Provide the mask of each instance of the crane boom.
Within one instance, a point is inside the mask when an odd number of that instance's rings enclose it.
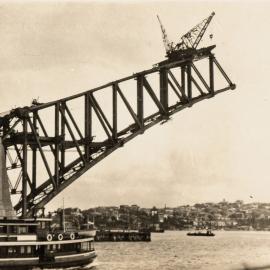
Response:
[[[186,48],[191,48],[189,47],[196,49],[200,42],[212,19],[215,14],[213,11],[210,16],[209,16],[201,22],[194,27],[184,35],[181,38],[182,42],[185,44]]]
[[[171,51],[172,51],[173,47],[173,43],[169,41],[166,31],[158,15],[157,16],[158,20],[161,28],[162,36],[163,41],[166,52],[167,53]]]

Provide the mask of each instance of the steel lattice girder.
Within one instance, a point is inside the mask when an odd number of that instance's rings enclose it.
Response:
[[[175,113],[193,105],[198,102],[230,89],[235,89],[235,84],[233,84],[212,53],[210,52],[204,57],[207,61],[208,78],[204,78],[195,65],[194,59],[184,60],[166,63],[160,67],[156,67],[107,84],[94,89],[52,102],[15,109],[3,117],[0,122],[0,127],[3,134],[3,142],[7,155],[10,151],[15,149],[15,163],[9,155],[10,165],[7,169],[17,169],[21,166],[21,171],[15,182],[11,178],[10,185],[11,193],[21,195],[19,200],[14,209],[23,216],[32,215],[78,178],[89,169],[120,147],[159,122],[164,123]],[[98,92],[103,90],[109,88],[111,92],[111,99],[112,109],[110,118],[112,123],[107,118],[102,107],[98,102],[95,96]],[[80,128],[67,103],[80,98],[84,100],[82,106],[85,112],[80,116],[85,128]],[[118,105],[121,101],[133,121],[123,129],[118,130]],[[128,94],[121,85],[122,83],[136,80],[136,109],[132,107],[127,98]],[[54,134],[49,136],[45,126],[50,119],[45,120],[40,117],[40,113],[49,109],[54,111]],[[94,141],[95,129],[93,118],[94,113],[107,137],[104,141]],[[146,117],[144,113],[145,107],[144,96],[147,92],[158,110]],[[219,90],[214,88],[214,73],[217,69],[223,77],[227,85]],[[38,164],[42,162],[49,177],[37,185],[37,169]],[[146,77],[155,73],[159,78],[159,97],[155,92]],[[67,163],[66,154],[69,149],[74,149],[78,156]],[[177,96],[177,103],[169,105],[169,90]],[[45,152],[47,146],[53,155],[53,166]],[[179,70],[179,76],[174,75],[173,70]],[[197,80],[192,74],[197,75]],[[68,133],[70,138],[66,139]]]

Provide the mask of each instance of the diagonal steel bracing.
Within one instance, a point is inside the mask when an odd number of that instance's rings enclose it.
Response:
[[[235,85],[231,81],[210,50],[204,58],[208,59],[205,69],[209,74],[204,78],[195,65],[195,60],[200,61],[203,57],[171,62],[132,75],[84,92],[55,101],[33,106],[14,109],[2,119],[0,129],[6,153],[13,151],[14,157],[8,156],[11,164],[8,169],[17,169],[19,175],[11,179],[12,194],[20,195],[14,209],[23,216],[29,216],[34,214],[47,203],[84,173],[126,143],[153,126],[161,122],[167,121],[170,116],[203,100],[230,89],[235,89]],[[131,122],[121,128],[121,119],[123,113],[118,112],[121,104],[127,109],[126,114],[130,115]],[[220,89],[216,89],[214,84],[215,72],[219,72],[224,77],[226,84]],[[96,98],[96,94],[106,90],[106,97],[111,105],[110,111]],[[145,115],[146,104],[145,99],[146,94],[150,97],[150,101],[154,104],[156,109],[149,115]],[[84,113],[74,115],[74,111],[71,112],[71,101],[78,101]],[[97,122],[106,134],[106,138],[101,138],[97,130]],[[129,93],[135,94],[136,98],[131,105]],[[53,111],[52,116],[42,117],[48,111]],[[174,92],[175,100],[169,98],[170,91]],[[156,82],[150,81],[147,76],[152,76]],[[129,83],[133,85],[128,88],[122,83]],[[94,114],[98,122],[93,121]]]

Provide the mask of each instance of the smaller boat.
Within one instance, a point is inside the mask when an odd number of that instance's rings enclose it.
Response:
[[[154,227],[150,229],[151,233],[163,233],[166,231],[162,228],[156,228]]]
[[[96,228],[94,224],[94,222],[87,221],[86,223],[82,225],[80,230],[78,231],[78,235],[82,236],[95,237],[96,233]]]
[[[191,232],[187,233],[187,236],[215,236],[215,234],[210,230],[205,231],[207,232],[200,232],[202,231],[195,232]]]

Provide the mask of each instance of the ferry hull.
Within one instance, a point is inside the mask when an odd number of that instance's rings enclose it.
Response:
[[[39,264],[39,258],[22,258],[18,259],[12,258],[8,258],[2,259],[1,257],[0,262],[0,269],[3,270],[8,270],[12,269],[16,270],[23,269],[21,270],[31,269]]]
[[[53,269],[71,267],[79,267],[87,265],[93,262],[96,257],[96,253],[93,251],[85,253],[68,255],[62,256],[57,256],[49,258],[45,260],[41,260],[38,258],[25,258],[15,259],[11,258],[0,261],[0,270],[29,270],[34,268],[47,269]]]

